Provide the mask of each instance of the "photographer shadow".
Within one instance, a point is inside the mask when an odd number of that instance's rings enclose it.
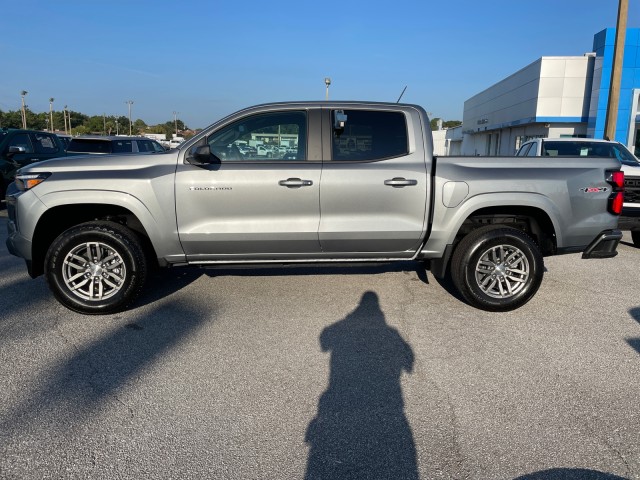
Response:
[[[331,353],[329,386],[320,398],[316,417],[309,423],[305,440],[310,447],[305,479],[391,478],[418,479],[415,445],[412,432],[404,412],[404,403],[400,381],[403,370],[412,373],[414,361],[413,351],[396,329],[387,325],[376,294],[372,292],[365,292],[357,309],[343,319],[324,329],[320,337],[321,350]]]

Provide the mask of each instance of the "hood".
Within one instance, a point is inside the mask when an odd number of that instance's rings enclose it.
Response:
[[[50,159],[30,164],[21,168],[18,172],[22,173],[51,172],[51,173],[62,172],[101,171],[108,170],[131,170],[166,164],[175,164],[177,160],[178,150],[164,152],[136,153],[101,155],[71,155],[64,157]]]

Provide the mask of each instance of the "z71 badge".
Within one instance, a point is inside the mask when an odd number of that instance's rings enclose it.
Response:
[[[582,188],[578,189],[582,192],[587,193],[594,193],[605,192],[609,191],[609,187],[584,187],[586,188]]]

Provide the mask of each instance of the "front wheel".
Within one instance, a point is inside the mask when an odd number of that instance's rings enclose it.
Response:
[[[538,290],[542,280],[544,271],[543,258],[535,243],[526,233],[513,228],[495,225],[478,228],[470,233],[460,241],[453,254],[451,265],[451,272],[453,283],[465,300],[475,307],[489,311],[509,311],[520,307],[530,300]]]
[[[125,309],[138,296],[146,280],[147,266],[143,249],[134,232],[117,223],[105,221],[83,223],[67,230],[55,239],[48,251],[45,261],[45,272],[48,284],[55,297],[69,309],[86,314],[103,314],[112,313]]]

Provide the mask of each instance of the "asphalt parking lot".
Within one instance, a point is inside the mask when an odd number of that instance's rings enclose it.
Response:
[[[0,478],[208,478],[241,479],[351,478],[444,479],[640,478],[640,253],[625,236],[616,259],[583,261],[578,254],[547,258],[545,278],[536,297],[521,309],[501,315],[470,308],[412,262],[381,266],[276,268],[236,270],[177,269],[159,273],[133,309],[117,315],[90,317],[72,313],[54,301],[43,278],[30,279],[22,262],[6,251],[6,210],[0,213]]]

